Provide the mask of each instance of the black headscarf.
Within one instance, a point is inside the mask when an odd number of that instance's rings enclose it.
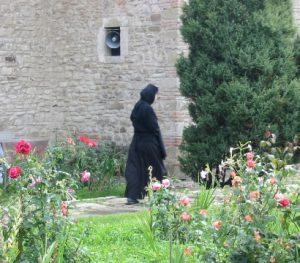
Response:
[[[133,109],[130,117],[132,121],[135,119],[137,119],[142,112],[141,109],[142,104],[146,102],[146,103],[150,105],[154,102],[156,93],[158,92],[158,87],[152,84],[148,84],[140,93],[140,99],[135,105]]]
[[[141,100],[142,100],[150,104],[150,105],[154,102],[155,96],[158,91],[158,87],[154,86],[153,84],[149,84],[140,92]]]

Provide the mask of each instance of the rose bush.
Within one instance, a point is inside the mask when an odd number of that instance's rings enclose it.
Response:
[[[9,204],[8,202],[5,207],[0,206],[0,262],[44,262],[43,258],[47,257],[51,258],[53,262],[61,262],[60,260],[68,258],[68,262],[74,262],[81,257],[78,249],[74,249],[66,244],[69,228],[73,223],[73,219],[68,216],[68,211],[70,204],[70,200],[74,199],[74,192],[70,192],[69,189],[74,189],[78,183],[71,175],[65,172],[58,171],[51,161],[42,159],[36,155],[29,142],[22,140],[17,143],[15,148],[16,154],[12,164],[7,163],[5,159],[1,159],[1,163],[6,166],[10,179],[8,187],[12,193]],[[70,244],[73,237],[68,237]]]
[[[111,187],[115,181],[115,176],[123,174],[125,165],[125,154],[114,146],[97,138],[94,139],[88,138],[85,134],[75,138],[69,137],[64,141],[58,143],[49,149],[48,159],[53,163],[56,169],[70,173],[73,177],[78,178],[83,183],[78,187],[83,187],[88,186],[89,190],[102,190]],[[88,171],[90,174],[89,180],[86,180],[87,176],[82,176],[83,171]]]
[[[229,192],[224,197],[224,201],[211,206],[201,207],[199,199],[195,199],[197,206],[186,196],[181,197],[171,191],[172,185],[167,188],[157,188],[152,181],[149,187],[150,212],[152,219],[151,227],[156,236],[173,242],[182,244],[184,257],[188,256],[191,262],[275,262],[299,262],[300,242],[300,209],[299,186],[296,180],[291,181],[295,172],[293,166],[289,165],[294,149],[289,146],[283,149],[274,147],[274,142],[268,141],[261,141],[261,148],[254,151],[247,143],[231,149],[229,156],[222,164],[223,167],[230,170],[232,188],[223,190],[224,193]],[[204,174],[210,173],[208,168]],[[201,189],[201,191],[213,191]],[[188,249],[189,253],[185,253]]]

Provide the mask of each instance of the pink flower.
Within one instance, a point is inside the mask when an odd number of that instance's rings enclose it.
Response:
[[[251,150],[250,152],[246,153],[246,156],[247,160],[253,160],[254,156],[254,154]]]
[[[75,143],[73,139],[69,137],[68,139],[67,137],[67,142],[72,145],[75,145]]]
[[[190,247],[186,247],[183,252],[184,255],[187,256],[191,256],[192,254],[192,248]]]
[[[259,199],[260,197],[260,192],[258,191],[253,191],[249,193],[249,195],[250,199],[255,200]]]
[[[168,188],[170,186],[170,182],[169,179],[166,179],[162,180],[162,183],[163,187]]]
[[[207,210],[203,209],[199,211],[199,214],[203,216],[206,216],[207,214]]]
[[[180,204],[184,206],[186,206],[190,204],[190,199],[187,197],[185,196],[180,199]]]
[[[152,190],[157,191],[161,189],[162,185],[158,182],[154,182],[152,186]]]
[[[182,213],[180,218],[182,219],[180,220],[187,221],[191,220],[191,216],[188,212],[184,212]]]
[[[63,216],[67,216],[68,212],[68,204],[66,202],[62,202],[61,205],[61,209]]]
[[[254,161],[251,159],[250,158],[247,162],[247,166],[250,168],[254,168],[256,165],[255,161]]]
[[[72,188],[68,188],[67,191],[69,193],[74,193],[76,191]]]
[[[247,222],[253,222],[253,217],[252,216],[248,214],[249,215],[247,215],[244,217]]]
[[[85,169],[85,171],[81,173],[81,177],[82,176],[80,180],[82,182],[88,182],[90,180],[91,174],[87,171]]]
[[[16,153],[25,154],[29,154],[32,148],[31,144],[28,142],[24,140],[20,140],[15,146]]]
[[[222,225],[222,221],[218,220],[214,222],[213,223],[212,225],[215,230],[219,230],[220,229]]]
[[[279,203],[282,207],[286,207],[290,206],[290,200],[286,198],[285,198],[281,200],[280,199]]]
[[[283,194],[279,193],[275,195],[274,198],[275,200],[279,202],[285,198]]]
[[[40,183],[44,180],[40,177],[36,177],[38,178],[34,178],[30,179],[33,181],[28,185],[30,188],[34,188],[36,184]]]
[[[12,167],[8,170],[8,174],[10,178],[14,179],[18,178],[21,172],[22,172],[22,168],[19,166],[14,166],[16,167]]]

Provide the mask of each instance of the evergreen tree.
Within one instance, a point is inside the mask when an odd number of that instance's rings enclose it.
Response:
[[[300,131],[300,85],[296,78],[297,70],[294,53],[295,29],[293,23],[292,2],[287,0],[191,0],[183,8],[181,32],[185,41],[189,46],[189,53],[187,57],[181,56],[177,64],[177,71],[180,78],[180,91],[189,101],[189,112],[193,122],[190,126],[184,129],[180,160],[183,171],[196,179],[199,172],[207,164],[214,166],[218,164],[231,147],[241,142],[251,141],[254,146],[263,138],[264,133],[268,130],[277,135],[277,144],[283,145]]]

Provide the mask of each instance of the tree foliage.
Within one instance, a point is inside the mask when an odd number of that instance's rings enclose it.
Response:
[[[267,130],[277,135],[277,144],[282,145],[293,138],[300,130],[300,86],[297,77],[295,38],[295,28],[293,24],[292,2],[288,0],[190,0],[183,8],[181,32],[184,40],[189,45],[189,54],[185,58],[182,54],[177,63],[177,71],[180,78],[180,93],[189,100],[189,112],[192,119],[191,125],[184,129],[180,161],[184,172],[196,178],[199,171],[207,164],[212,166],[217,165],[231,146],[235,146],[238,142],[250,140],[255,146]]]

